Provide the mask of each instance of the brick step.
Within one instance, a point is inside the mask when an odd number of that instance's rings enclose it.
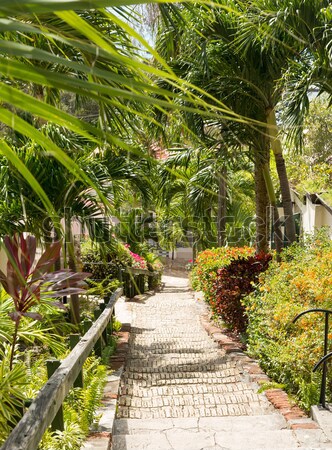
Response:
[[[148,368],[145,362],[145,366],[142,361],[132,361],[128,360],[126,366],[126,370],[129,372],[134,373],[138,372],[143,374],[144,373],[149,373],[168,372],[173,379],[173,374],[180,373],[178,374],[195,373],[210,374],[211,378],[211,373],[215,373],[229,370],[227,367],[226,369],[222,360],[219,364],[189,363],[179,362],[175,362],[171,364],[162,361],[158,362],[148,362],[153,366]],[[232,373],[226,374],[221,375],[221,377],[234,376],[240,375],[238,371]]]
[[[151,375],[150,373],[139,373],[135,374],[133,373],[124,375],[122,384],[126,386],[128,385],[139,384],[144,387],[171,385],[185,385],[198,383],[203,384],[208,384],[212,385],[219,384],[238,383],[242,381],[240,377],[230,376],[229,377],[221,376],[216,373],[214,373],[212,378],[210,373],[180,373],[176,374],[162,373],[155,373]]]
[[[127,383],[123,383],[121,394],[124,395],[130,395],[138,397],[148,397],[173,395],[183,395],[188,394],[192,395],[203,394],[217,394],[247,392],[253,393],[251,386],[242,382],[237,383],[215,384],[198,384],[190,383],[180,386],[165,384],[161,386],[155,386],[143,387],[139,382],[129,387]]]
[[[187,405],[176,406],[150,407],[118,406],[117,418],[148,419],[178,418],[207,417],[245,416],[260,414],[263,414],[267,412],[267,405],[263,402],[244,403],[226,404],[221,405],[201,404],[187,406]]]
[[[192,395],[188,392],[177,396],[171,395],[148,397],[135,397],[128,395],[122,395],[119,401],[119,405],[142,407],[147,407],[152,406],[156,407],[171,406],[193,406],[210,404],[212,406],[235,404],[242,404],[255,402],[259,402],[262,397],[261,395],[252,393],[252,391],[242,391],[238,393],[222,393],[222,395],[214,393],[204,393]]]
[[[187,348],[182,346],[180,349],[178,346],[172,345],[159,346],[161,347],[153,346],[141,346],[136,344],[135,349],[130,351],[131,357],[146,357],[151,355],[176,354],[180,354],[184,356],[189,355],[187,356],[198,354],[207,354],[208,351],[209,357],[215,354],[220,354],[220,348],[217,348],[215,345],[195,347],[191,347]]]

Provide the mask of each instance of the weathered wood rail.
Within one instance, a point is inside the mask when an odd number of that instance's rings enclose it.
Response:
[[[40,391],[38,395],[33,401],[31,405],[20,421],[16,426],[0,450],[36,450],[41,439],[45,431],[50,425],[57,414],[66,396],[81,372],[83,364],[106,328],[111,320],[116,302],[123,293],[123,288],[118,288],[113,294],[105,308],[97,320],[84,335],[71,352],[63,361]]]

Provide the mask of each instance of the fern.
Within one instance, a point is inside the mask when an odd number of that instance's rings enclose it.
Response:
[[[58,430],[54,432],[46,431],[40,444],[38,448],[40,450],[80,450],[85,438],[85,436],[80,427],[79,424],[73,421],[74,417],[70,417],[72,419],[66,420],[65,424],[64,431]]]
[[[19,419],[18,410],[23,407],[24,395],[21,389],[27,384],[26,368],[23,362],[18,359],[18,351],[15,357],[12,370],[9,369],[11,350],[10,344],[3,344],[0,347],[0,426],[0,443],[2,443],[7,437],[11,430]]]

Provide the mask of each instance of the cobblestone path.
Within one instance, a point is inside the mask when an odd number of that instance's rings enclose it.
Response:
[[[144,300],[131,303],[133,316],[127,361],[121,382],[119,404],[113,432],[113,450],[172,449],[190,450],[209,449],[226,449],[297,448],[303,444],[287,426],[284,419],[269,402],[264,394],[257,394],[257,386],[246,378],[242,365],[243,358],[235,354],[227,355],[221,349],[207,334],[200,322],[201,307],[194,299],[188,288],[188,282],[186,278],[164,277],[165,287],[161,292]],[[251,447],[245,445],[252,438],[252,426],[256,431],[254,440]],[[271,445],[266,447],[266,441],[259,440],[264,433]],[[224,433],[220,438],[222,443],[215,439],[218,432]],[[320,438],[322,442],[317,447],[321,448],[325,446],[325,440]],[[247,429],[247,437],[243,435],[239,431]],[[172,430],[172,436],[167,435],[167,430]],[[225,430],[232,430],[231,434],[227,434]],[[178,436],[172,444],[173,436]],[[266,430],[270,430],[270,438]]]
[[[125,371],[122,381],[121,395],[117,417],[149,419],[154,418],[201,417],[259,414],[267,413],[271,408],[265,396],[257,394],[257,388],[243,379],[240,361],[232,360],[224,354],[220,348],[208,335],[201,325],[199,308],[188,291],[188,281],[183,278],[166,278],[167,284],[163,291],[150,298],[144,303],[134,304],[129,353]]]

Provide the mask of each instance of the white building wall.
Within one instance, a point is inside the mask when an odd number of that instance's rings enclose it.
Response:
[[[300,199],[293,191],[292,196],[294,207],[294,213],[301,213],[301,218],[302,232],[305,234],[312,234],[317,228],[326,227],[330,227],[330,236],[332,239],[332,209],[323,204],[316,204],[312,202],[310,197],[308,195],[305,199],[305,202]]]

